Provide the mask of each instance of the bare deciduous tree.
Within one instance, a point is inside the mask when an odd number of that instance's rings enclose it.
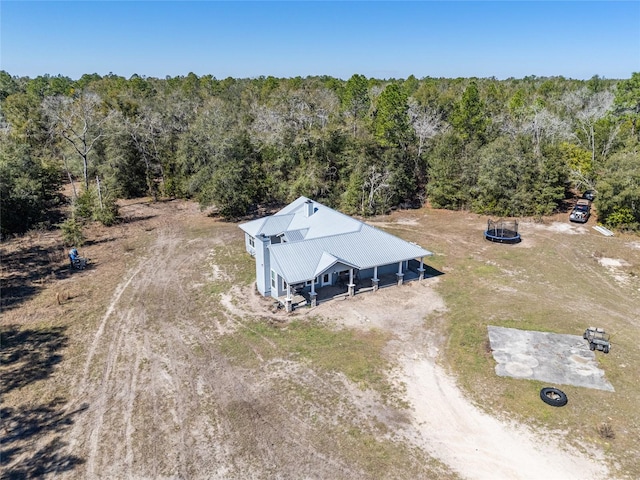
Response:
[[[596,140],[596,123],[607,115],[612,111],[614,100],[614,94],[609,91],[590,92],[586,87],[569,93],[563,97],[562,103],[576,119],[576,127],[580,135],[575,135],[576,140],[586,149],[591,152],[592,158],[592,162],[595,166],[597,149]]]
[[[496,120],[496,123],[501,124],[501,130],[513,137],[520,135],[526,135],[531,137],[535,155],[540,157],[541,153],[541,145],[545,140],[554,141],[571,138],[570,124],[558,116],[547,109],[537,104],[528,107],[522,108],[516,116],[506,116]]]
[[[616,123],[609,131],[606,139],[602,147],[601,154],[603,158],[606,158],[609,154],[614,143],[621,129],[621,123]]]
[[[43,102],[43,108],[49,120],[50,132],[55,135],[59,135],[67,141],[81,158],[83,165],[83,177],[85,189],[89,189],[88,171],[89,155],[98,140],[104,136],[103,125],[111,115],[101,111],[102,101],[96,93],[83,91],[73,98],[62,96],[46,97]]]
[[[158,175],[163,182],[164,174],[161,159],[161,145],[163,137],[169,134],[169,130],[165,124],[161,115],[157,112],[147,107],[143,107],[140,111],[138,116],[133,120],[124,118],[123,123],[127,132],[141,156],[145,166],[145,174],[148,192],[157,201],[157,196],[156,179]]]
[[[373,164],[369,169],[362,184],[361,201],[361,210],[363,214],[369,213],[375,211],[375,207],[379,200],[384,206],[388,202],[390,195],[390,185],[389,180],[391,175],[388,170],[381,171]]]
[[[568,138],[570,136],[569,125],[564,121],[547,109],[534,107],[523,126],[523,133],[531,135],[533,142],[535,155],[539,157],[541,154],[541,145],[544,140],[554,141],[560,139]]]
[[[325,129],[332,115],[336,115],[338,111],[339,101],[336,95],[327,89],[322,89],[312,94],[305,92],[289,93],[273,99],[273,104],[269,106],[252,103],[252,112],[253,122],[250,129],[253,138],[265,144],[282,146],[288,133],[299,142],[307,141],[312,132]]]
[[[328,89],[324,88],[317,91],[315,97],[314,111],[317,122],[321,130],[325,129],[329,123],[330,118],[338,113],[340,103],[336,94]]]
[[[416,134],[418,141],[418,158],[422,153],[427,141],[446,129],[446,125],[443,123],[441,115],[434,110],[428,107],[422,107],[414,100],[409,103],[408,113],[411,124]]]
[[[276,110],[272,108],[254,103],[252,106],[252,115],[254,120],[250,128],[252,140],[261,143],[269,145],[281,145],[284,135],[285,129],[285,122],[283,116]]]

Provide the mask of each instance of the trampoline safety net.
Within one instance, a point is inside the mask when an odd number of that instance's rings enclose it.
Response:
[[[492,241],[510,243],[514,243],[520,241],[520,236],[518,232],[518,224],[517,220],[503,220],[505,219],[493,220],[488,220],[487,229],[485,232],[485,238]]]
[[[487,232],[495,236],[508,238],[511,237],[516,237],[518,233],[518,224],[517,220],[501,220],[493,221],[495,220],[488,220]]]

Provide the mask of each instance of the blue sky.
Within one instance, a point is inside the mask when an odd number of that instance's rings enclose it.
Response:
[[[0,68],[18,76],[65,75],[77,80],[83,73],[113,73],[127,77],[133,74],[155,77],[185,75],[190,72],[220,78],[233,77],[329,75],[345,79],[356,73],[375,78],[437,77],[487,77],[562,76],[584,80],[596,74],[606,78],[629,78],[634,71],[640,71],[640,1],[500,1],[496,2],[374,1],[290,1],[284,2],[214,1],[123,1],[45,2],[0,0]]]

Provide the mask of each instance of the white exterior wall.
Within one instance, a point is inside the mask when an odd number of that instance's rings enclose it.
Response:
[[[255,256],[255,238],[246,233],[245,234],[245,247],[247,252],[253,256]],[[250,244],[253,243],[253,245]]]
[[[274,271],[269,271],[269,277],[268,281],[270,282],[269,284],[271,291],[271,296],[275,298],[280,297],[286,295],[286,288],[283,288],[283,278]],[[271,278],[272,272],[275,277],[275,288],[271,282]]]
[[[263,296],[267,296],[271,295],[270,278],[270,260],[268,248],[270,244],[270,239],[262,236],[258,236],[255,239],[256,250],[255,248],[256,274],[256,285],[258,290]]]

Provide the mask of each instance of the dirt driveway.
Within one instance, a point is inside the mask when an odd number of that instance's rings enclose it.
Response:
[[[411,406],[411,426],[404,433],[407,440],[442,461],[465,479],[535,479],[547,477],[578,480],[608,474],[605,466],[574,450],[568,449],[553,439],[553,432],[534,432],[523,426],[501,421],[486,414],[464,398],[455,381],[438,363],[439,352],[443,342],[442,327],[436,319],[447,313],[445,303],[434,290],[434,284],[438,279],[434,278],[420,283],[408,283],[400,289],[389,288],[345,302],[321,305],[319,313],[334,319],[338,324],[353,328],[380,328],[388,331],[396,337],[389,343],[388,354],[399,367],[396,373],[397,382],[406,389],[406,398]],[[402,305],[390,309],[389,305]]]
[[[35,472],[59,478],[239,478],[415,478],[418,471],[424,478],[535,479],[546,477],[577,479],[607,476],[605,464],[554,442],[553,432],[537,431],[490,417],[464,398],[455,381],[437,362],[444,339],[441,328],[447,307],[435,289],[438,278],[364,294],[349,300],[329,302],[283,319],[248,287],[237,286],[216,292],[216,287],[235,277],[219,260],[231,243],[241,245],[240,231],[233,225],[218,223],[203,216],[195,207],[177,204],[132,206],[123,210],[137,220],[137,245],[131,237],[112,242],[113,254],[94,247],[104,266],[112,262],[109,275],[96,268],[68,281],[94,285],[95,312],[68,332],[74,344],[70,358],[43,390],[49,398],[56,387],[69,393],[66,402],[59,407],[64,442],[52,443],[51,435],[31,436],[29,442],[16,438],[17,449],[3,465],[5,475]],[[358,388],[341,376],[318,375],[308,364],[289,358],[265,360],[255,351],[255,371],[230,362],[218,340],[231,331],[252,328],[252,322],[315,317],[339,329],[382,330],[390,335],[384,352],[393,368],[388,374],[408,408],[389,405],[375,392]],[[388,471],[375,473],[341,455],[340,436],[331,438],[341,419],[347,417],[362,426],[375,422],[387,441],[410,453],[411,466],[390,466]],[[25,470],[23,461],[33,461],[33,452],[42,452],[49,468]],[[8,400],[18,409],[21,402],[16,390]],[[15,309],[6,324],[19,316]],[[49,306],[32,306],[45,312]],[[295,393],[286,389],[295,383]]]

